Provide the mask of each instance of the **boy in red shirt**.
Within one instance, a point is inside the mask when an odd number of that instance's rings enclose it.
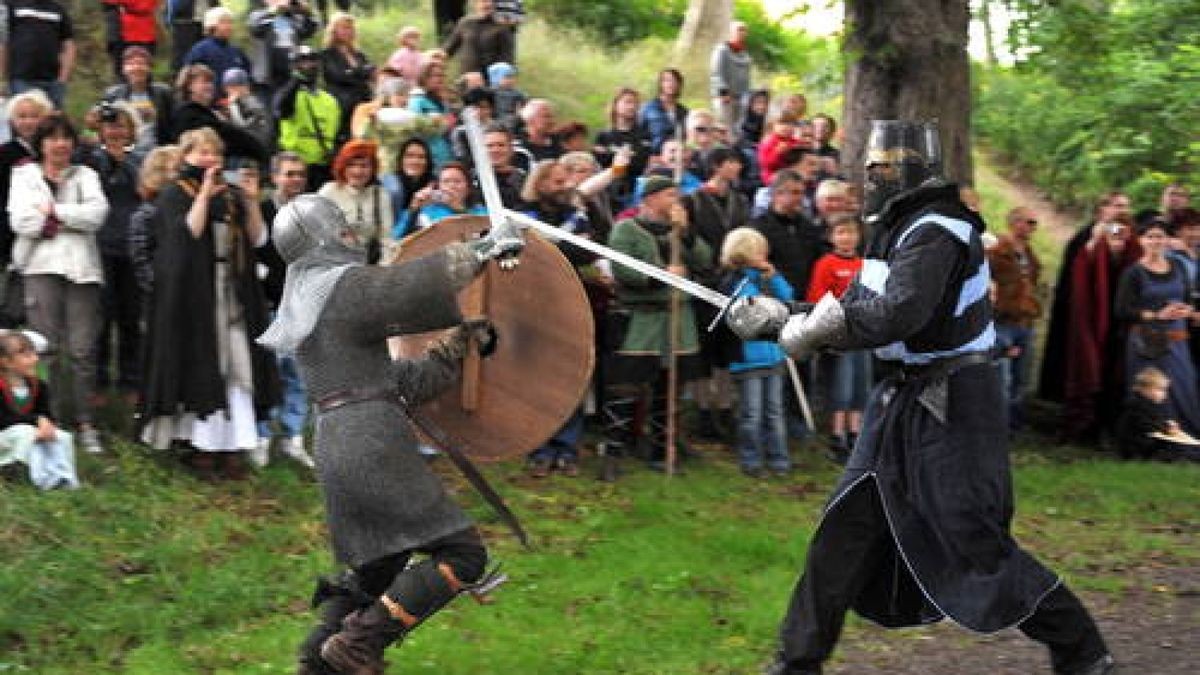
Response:
[[[820,355],[818,363],[820,380],[825,388],[827,408],[832,411],[830,426],[830,458],[840,464],[844,464],[860,433],[862,414],[871,385],[871,357],[868,351],[860,350],[840,353],[827,353]],[[806,300],[815,303],[828,292],[840,298],[862,267],[863,261],[858,251],[861,234],[861,224],[856,215],[841,212],[831,217],[829,236],[834,250],[819,259],[814,266]]]

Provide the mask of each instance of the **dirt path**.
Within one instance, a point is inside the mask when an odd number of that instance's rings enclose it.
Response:
[[[976,162],[976,183],[993,182],[1011,203],[1025,205],[1032,209],[1038,217],[1041,229],[1057,243],[1063,245],[1069,240],[1081,220],[1081,214],[1060,210],[1033,184],[1027,180],[1010,175],[997,168],[1000,164],[985,153],[983,162]]]

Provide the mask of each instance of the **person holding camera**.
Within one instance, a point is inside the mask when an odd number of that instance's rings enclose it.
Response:
[[[126,48],[122,53],[120,81],[105,90],[103,100],[110,102],[127,101],[132,105],[136,118],[138,133],[135,143],[137,151],[144,153],[148,152],[157,145],[170,144],[173,130],[173,112],[175,105],[170,85],[152,81],[153,56],[145,47],[134,45]]]
[[[400,215],[393,230],[393,238],[398,241],[415,231],[429,227],[443,219],[459,215],[486,215],[487,211],[473,193],[468,169],[460,162],[450,161],[440,167],[436,185],[418,191],[414,196],[409,208]]]
[[[92,408],[96,374],[96,348],[100,325],[101,289],[104,277],[96,235],[104,223],[110,207],[96,172],[71,160],[79,143],[77,130],[65,116],[51,113],[40,122],[32,142],[38,160],[13,169],[8,204],[11,225],[18,238],[13,253],[14,262],[23,273],[29,326],[50,340],[48,358],[51,387],[68,398],[79,429],[78,442],[87,452],[100,453],[103,449],[93,421]],[[65,419],[60,412],[55,419]]]
[[[308,4],[300,0],[267,0],[265,7],[254,10],[249,14],[248,21],[249,32],[254,39],[254,47],[251,54],[251,75],[257,92],[265,100],[269,99],[269,94],[286,84],[290,76],[290,60],[294,50],[316,33],[318,25]]]
[[[97,235],[105,282],[101,294],[102,315],[97,345],[97,385],[102,389],[114,385],[127,400],[135,400],[140,380],[141,327],[142,298],[128,244],[131,218],[142,202],[138,187],[142,154],[134,149],[134,140],[137,136],[135,114],[130,104],[102,102],[87,114],[87,126],[97,131],[99,144],[85,149],[80,154],[81,163],[93,169],[98,175],[110,209]],[[115,331],[117,346],[117,371],[114,377],[109,374],[110,348]]]

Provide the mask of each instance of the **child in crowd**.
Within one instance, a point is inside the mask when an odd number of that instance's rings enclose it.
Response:
[[[412,86],[416,83],[420,73],[423,57],[420,47],[422,34],[418,28],[412,25],[401,28],[397,35],[398,48],[392,53],[387,62],[388,66],[394,70]]]
[[[1196,441],[1183,431],[1178,422],[1168,417],[1164,405],[1169,394],[1170,380],[1159,368],[1145,367],[1136,374],[1132,388],[1118,421],[1117,434],[1120,456],[1125,459],[1200,459],[1200,446],[1192,444]],[[1175,437],[1179,442],[1169,440],[1165,437]],[[1160,434],[1160,438],[1151,435]]]
[[[824,383],[827,408],[832,411],[830,423],[830,459],[840,464],[844,464],[856,442],[861,429],[862,413],[865,407],[871,384],[871,363],[869,351],[859,350],[839,353],[822,354],[819,358],[820,380]],[[840,298],[861,269],[864,262],[857,252],[861,236],[861,224],[855,215],[848,213],[839,213],[830,218],[829,237],[834,250],[819,259],[814,266],[806,300],[815,303],[828,292]]]
[[[0,391],[3,395],[0,405],[0,466],[18,462],[27,464],[31,482],[40,489],[47,490],[59,487],[74,489],[80,486],[75,467],[73,438],[71,434],[58,428],[51,418],[50,394],[46,382],[38,377],[39,350],[35,340],[45,349],[46,341],[38,334],[19,331],[2,331],[0,335]]]
[[[742,342],[740,359],[730,364],[730,372],[740,391],[737,449],[742,472],[757,479],[765,476],[764,462],[771,471],[781,475],[790,471],[791,467],[787,444],[784,414],[784,362],[786,357],[781,347],[774,341],[758,340]],[[752,297],[767,295],[788,302],[794,299],[794,290],[768,261],[769,249],[766,238],[753,228],[741,227],[733,230],[726,237],[721,249],[720,262],[726,273],[722,283],[723,290],[731,293],[746,279],[737,296]]]
[[[495,101],[494,118],[509,128],[515,130],[520,123],[518,113],[528,100],[527,96],[517,88],[517,68],[505,62],[499,62],[491,64],[487,69],[487,80],[493,91]]]

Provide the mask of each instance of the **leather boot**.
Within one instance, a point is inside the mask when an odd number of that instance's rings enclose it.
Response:
[[[384,675],[386,665],[383,659],[384,650],[403,636],[407,629],[405,625],[392,617],[388,610],[382,603],[378,601],[368,607],[350,614],[343,623],[342,630],[325,641],[321,649],[321,659],[335,671],[344,675]]]
[[[242,481],[248,479],[249,475],[249,471],[245,459],[245,453],[238,451],[219,453],[220,459],[220,469],[221,477],[230,481]]]
[[[356,598],[348,595],[334,595],[323,601],[320,606],[321,621],[310,631],[299,651],[297,675],[337,675],[336,671],[329,667],[320,656],[321,649],[326,640],[340,631],[345,618],[355,611],[363,608]]]
[[[1090,665],[1081,670],[1074,671],[1069,675],[1117,675],[1119,671],[1114,658],[1109,654],[1105,654]]]

